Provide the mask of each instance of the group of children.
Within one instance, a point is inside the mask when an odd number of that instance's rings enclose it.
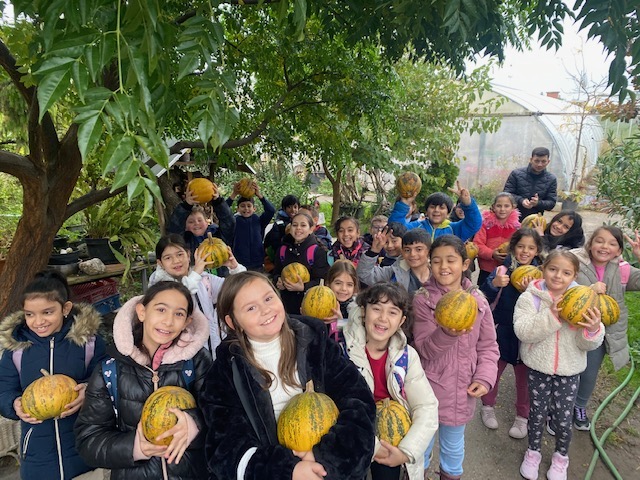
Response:
[[[117,312],[113,328],[114,344],[107,348],[98,333],[99,315],[89,306],[72,304],[65,278],[53,272],[40,273],[24,292],[23,308],[0,323],[0,414],[22,420],[21,477],[70,479],[94,468],[110,468],[112,478],[364,479],[369,472],[373,480],[424,479],[438,432],[441,480],[462,478],[466,427],[480,398],[482,422],[489,428],[499,428],[494,410],[500,378],[508,363],[514,366],[516,381],[516,417],[508,435],[529,440],[520,471],[524,478],[538,479],[541,440],[545,424],[556,433],[556,449],[546,476],[551,480],[567,478],[568,450],[573,426],[589,428],[585,409],[605,353],[609,353],[616,369],[629,361],[623,291],[640,289],[640,270],[618,262],[625,241],[618,227],[597,228],[584,248],[580,248],[581,219],[575,212],[560,212],[546,228],[520,228],[513,199],[502,192],[483,216],[466,189],[456,188],[464,218],[452,223],[453,200],[443,192],[428,196],[424,220],[406,221],[412,199],[399,199],[388,219],[378,217],[369,242],[361,238],[357,219],[345,216],[336,223],[337,241],[329,251],[317,238],[314,213],[286,196],[267,247],[275,267],[268,278],[251,252],[240,253],[248,238],[261,238],[274,210],[259,193],[265,212],[258,218],[252,199],[240,199],[235,238],[229,236],[229,203],[216,199],[219,227],[203,227],[188,214],[182,232],[161,237],[156,249],[157,269],[144,296],[132,298]],[[277,419],[289,400],[303,391],[308,381],[335,401],[339,411],[337,422],[311,451],[294,451],[278,444]],[[40,375],[40,367],[78,380],[78,397],[59,418],[39,422],[22,411],[20,400],[23,390]],[[143,436],[140,421],[142,406],[150,393],[165,385],[183,386],[197,398],[197,408],[173,411],[178,423],[157,439],[173,437],[168,445],[156,445]],[[559,319],[557,305],[565,291],[577,282],[613,296],[621,306],[620,322],[605,329],[595,308],[575,327]],[[447,293],[462,290],[470,292],[477,302],[477,321],[468,331],[442,327],[435,319],[436,304]],[[375,437],[375,401],[394,399],[409,411],[413,424],[397,447]],[[299,315],[303,293],[323,280],[339,300],[331,316],[320,320]],[[207,272],[207,264],[196,248],[209,229],[224,237],[231,247],[224,277]],[[542,280],[523,279],[524,294],[510,284],[509,273],[521,265],[542,265]],[[474,237],[479,249],[480,290],[473,287],[467,273],[471,263],[464,242]],[[304,263],[310,273],[310,281],[289,282],[279,275],[290,262]],[[640,235],[627,240],[640,260]],[[498,247],[509,241],[506,255]],[[187,192],[185,205],[194,203]]]

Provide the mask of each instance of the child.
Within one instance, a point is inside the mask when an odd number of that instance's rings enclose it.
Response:
[[[287,315],[277,291],[264,275],[254,272],[245,272],[226,279],[219,298],[218,315],[225,323],[228,335],[218,349],[216,360],[207,377],[204,390],[201,395],[201,407],[208,426],[205,446],[211,475],[220,479],[320,479],[324,477],[338,479],[363,479],[373,454],[375,406],[370,390],[354,365],[343,355],[339,346],[328,339],[324,325],[318,320],[303,316],[292,318]],[[313,380],[314,389],[331,397],[339,411],[337,422],[313,449],[307,452],[293,451],[278,444],[276,429],[277,419],[290,398],[302,392],[308,380]]]
[[[498,429],[498,424],[494,409],[498,393],[499,381],[508,363],[513,365],[516,387],[516,415],[513,425],[508,432],[512,438],[520,439],[527,436],[527,424],[529,415],[528,370],[521,360],[519,353],[519,342],[513,328],[513,316],[515,305],[520,293],[510,282],[510,275],[518,267],[524,265],[539,265],[538,255],[542,250],[542,239],[534,229],[522,228],[514,233],[510,240],[509,253],[502,266],[494,270],[480,288],[492,305],[500,356],[498,363],[498,372],[494,387],[490,392],[482,397],[481,419],[484,425],[491,429]],[[523,278],[522,285],[525,290],[531,278]]]
[[[537,480],[541,456],[540,450],[545,421],[550,407],[552,408],[556,439],[555,451],[547,475],[548,480],[566,480],[569,460],[567,455],[572,434],[571,417],[580,375],[587,365],[587,351],[595,349],[602,343],[604,336],[604,327],[601,323],[599,309],[589,309],[582,322],[572,325],[559,318],[558,303],[567,289],[574,285],[579,269],[579,259],[569,251],[560,249],[550,252],[543,264],[543,279],[533,281],[517,301],[514,313],[514,330],[521,342],[520,353],[523,363],[529,367],[529,378],[530,412],[528,426],[528,449],[519,470],[523,478]]]
[[[402,250],[403,252],[402,239],[407,232],[407,228],[403,225],[397,222],[392,222],[387,225],[387,240],[378,257],[378,262],[381,267],[390,266],[402,259]]]
[[[263,213],[258,217],[253,198],[238,197],[239,181],[234,185],[232,193],[226,201],[230,208],[237,197],[237,213],[235,223],[235,234],[232,249],[237,260],[249,270],[264,271],[264,248],[263,241],[265,229],[275,214],[275,208],[261,192],[258,184],[254,181],[252,185],[256,195],[260,200],[263,206]]]
[[[381,440],[377,442],[377,448],[371,468],[372,480],[400,478],[401,465],[405,464],[411,480],[424,480],[423,463],[424,453],[438,427],[438,402],[420,364],[418,353],[408,343],[402,328],[411,328],[411,299],[406,290],[396,283],[382,282],[374,285],[358,296],[357,303],[360,308],[354,310],[344,331],[346,346],[349,357],[366,380],[376,402],[389,398],[400,403],[409,411],[412,421],[410,429],[397,447]]]
[[[321,219],[320,212],[316,206],[311,205],[308,209],[311,214],[312,219],[315,225],[314,232],[313,232],[316,237],[327,250],[331,249],[333,241],[331,236],[328,230],[324,225],[320,223]]]
[[[489,305],[483,295],[475,290],[469,290],[478,303],[478,314],[473,328],[459,331],[440,326],[435,319],[435,307],[445,293],[471,288],[471,281],[462,274],[470,265],[463,242],[457,236],[443,235],[436,238],[431,247],[430,256],[432,275],[422,290],[416,293],[413,304],[415,314],[414,335],[414,345],[420,356],[423,367],[439,403],[440,478],[444,480],[459,479],[463,472],[465,426],[473,417],[477,398],[482,397],[492,388],[497,376],[497,364],[499,353],[493,319]],[[425,469],[428,465],[430,454],[434,445],[433,439],[425,455]]]
[[[593,391],[597,376],[606,351],[609,355],[616,371],[629,362],[629,349],[627,336],[628,320],[628,310],[624,301],[624,291],[640,291],[640,270],[619,259],[623,249],[623,233],[619,228],[611,226],[601,226],[594,231],[584,249],[572,250],[580,260],[580,269],[577,280],[578,284],[589,285],[598,293],[605,293],[614,298],[620,307],[620,317],[618,322],[606,328],[605,341],[598,348],[587,353],[587,367],[581,374],[573,418],[574,426],[579,430],[590,430],[590,422],[586,412],[587,403]],[[640,238],[636,232],[635,241],[626,236],[636,258],[640,260]]]
[[[225,279],[205,272],[206,264],[204,257],[197,250],[194,256],[195,260],[194,266],[190,267],[189,263],[190,253],[182,237],[174,233],[160,238],[156,246],[157,267],[149,279],[149,287],[161,281],[176,281],[182,283],[191,293],[195,307],[204,314],[209,323],[210,334],[207,343],[207,347],[212,356],[215,356],[215,350],[220,341],[219,324],[215,309],[218,294]],[[229,269],[229,274],[234,274],[247,270],[244,266],[237,262],[230,248],[229,250],[229,259],[223,265]]]
[[[350,260],[357,267],[359,260],[364,252],[369,249],[369,244],[364,241],[360,236],[360,229],[358,220],[353,217],[341,217],[336,221],[334,229],[338,239],[335,241],[329,254],[334,260],[343,259]]]
[[[55,271],[45,271],[37,274],[35,278],[26,288],[23,295],[23,310],[9,315],[0,324],[0,348],[3,352],[0,362],[0,412],[3,417],[21,421],[21,433],[20,470],[22,479],[70,479],[91,470],[76,451],[73,427],[85,397],[86,383],[93,369],[105,357],[105,342],[97,333],[102,318],[92,306],[80,304],[75,306],[69,299],[69,289],[65,277]],[[75,389],[78,393],[78,398],[69,404],[59,418],[39,421],[24,412],[21,405],[21,396],[26,387],[42,376],[41,368],[52,374],[64,374],[79,382]]]
[[[344,340],[342,332],[349,316],[349,309],[354,305],[353,301],[360,287],[355,267],[349,260],[337,260],[331,267],[327,275],[326,284],[335,294],[338,302],[339,308],[335,308],[335,316],[325,319],[324,320],[328,328],[329,336],[333,338],[339,343],[343,344]]]
[[[287,228],[290,224],[293,218],[298,212],[300,205],[298,198],[293,195],[286,195],[281,201],[281,209],[276,213],[276,217],[272,227],[266,235],[264,239],[264,245],[265,251],[271,262],[275,264],[275,258],[285,236]]]
[[[453,207],[453,201],[447,194],[440,192],[432,194],[426,199],[425,206],[426,219],[407,222],[405,218],[412,202],[416,198],[400,198],[395,204],[389,218],[389,222],[398,222],[406,226],[409,230],[420,227],[425,229],[433,239],[445,234],[453,234],[465,241],[471,238],[480,228],[482,224],[482,218],[476,203],[466,188],[462,188],[457,181],[457,189],[449,189],[458,195],[461,206],[465,213],[465,218],[458,222],[450,222],[448,217]]]
[[[372,285],[381,281],[394,281],[405,287],[412,296],[430,277],[429,263],[429,251],[431,244],[431,236],[423,229],[416,229],[408,231],[402,238],[402,260],[389,266],[382,267],[377,265],[377,258],[382,246],[388,243],[389,227],[386,227],[374,237],[374,244],[362,257],[357,269],[359,279],[365,284]]]
[[[285,236],[282,246],[278,250],[275,263],[276,286],[281,292],[287,313],[292,314],[299,314],[304,294],[308,289],[319,284],[327,275],[329,268],[326,251],[318,243],[317,239],[313,233],[313,221],[307,213],[298,213],[292,218],[290,233]],[[300,279],[295,284],[283,279],[280,275],[284,266],[294,262],[302,263],[309,271],[311,280],[305,283]]]
[[[388,221],[388,217],[384,215],[375,215],[371,220],[369,227],[369,231],[363,235],[363,240],[370,245],[371,245],[373,241],[373,237],[379,232],[387,225]]]
[[[144,402],[158,387],[175,386],[185,388],[197,399],[206,373],[211,365],[211,356],[204,348],[208,335],[207,319],[195,309],[188,288],[177,282],[161,282],[151,286],[145,295],[132,298],[119,310],[113,325],[114,342],[113,357],[94,371],[88,385],[85,403],[76,423],[76,445],[83,458],[91,465],[110,469],[113,479],[205,478],[207,474],[203,445],[204,423],[199,408],[186,410],[170,409],[177,417],[177,424],[166,432],[157,437],[158,441],[174,435],[169,446],[152,444],[143,436],[140,418]]]
[[[582,226],[582,218],[577,212],[564,210],[560,212],[553,217],[544,232],[539,224],[534,227],[543,238],[543,244],[545,252],[560,248],[571,249],[580,247],[584,244],[585,238]]]
[[[481,287],[492,271],[504,262],[506,254],[499,251],[498,247],[509,240],[516,230],[520,229],[519,215],[515,201],[510,193],[503,192],[496,195],[490,210],[483,212],[483,221],[482,226],[475,236],[473,240],[478,248],[478,263],[480,270],[477,285]]]

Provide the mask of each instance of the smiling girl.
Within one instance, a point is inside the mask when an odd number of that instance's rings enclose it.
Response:
[[[360,257],[371,247],[360,236],[360,228],[358,220],[353,217],[341,217],[336,221],[334,229],[336,233],[337,239],[334,243],[331,250],[330,255],[334,260],[343,259],[351,260],[357,268]]]
[[[349,313],[347,312],[353,304],[355,297],[359,290],[360,286],[355,267],[349,260],[338,260],[330,267],[326,280],[326,284],[334,293],[338,302],[338,307],[334,310],[335,316],[323,320],[327,323],[328,331],[330,336],[340,343],[343,343],[342,329],[346,324]]]
[[[543,245],[546,252],[559,248],[571,249],[579,247],[583,245],[585,241],[584,232],[582,228],[582,218],[577,212],[566,210],[560,212],[553,217],[544,232],[539,224],[534,226],[543,239]]]

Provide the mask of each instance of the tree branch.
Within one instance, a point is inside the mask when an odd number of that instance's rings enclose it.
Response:
[[[11,152],[0,150],[0,172],[3,172],[13,176],[21,180],[28,177],[38,175],[32,163],[25,157]]]
[[[122,187],[112,192],[111,192],[109,188],[98,190],[93,190],[73,201],[67,205],[64,217],[65,220],[88,207],[115,196],[125,191],[127,187]]]
[[[5,43],[0,39],[0,65],[8,74],[12,82],[24,99],[27,105],[31,105],[36,93],[35,87],[26,87],[21,79],[23,75],[18,71],[15,58],[12,56]]]

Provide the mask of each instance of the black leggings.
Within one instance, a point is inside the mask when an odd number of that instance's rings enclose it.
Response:
[[[370,467],[371,475],[372,480],[399,480],[401,472],[401,466],[394,467],[390,467],[385,465],[378,464],[377,462],[372,462]]]

